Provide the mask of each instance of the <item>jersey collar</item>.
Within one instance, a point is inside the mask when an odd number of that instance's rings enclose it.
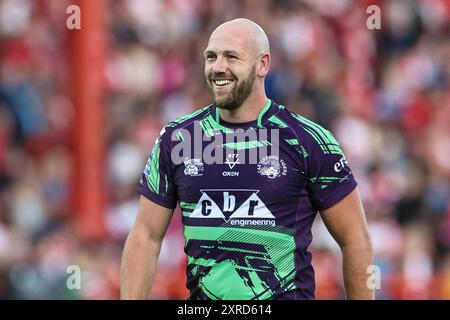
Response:
[[[249,122],[241,123],[233,123],[225,121],[220,118],[220,114],[217,107],[213,105],[212,108],[212,115],[215,121],[216,122],[223,125],[227,127],[239,128],[252,127],[263,127],[270,117],[275,113],[277,109],[271,99],[268,99],[266,104],[258,115],[257,119]]]

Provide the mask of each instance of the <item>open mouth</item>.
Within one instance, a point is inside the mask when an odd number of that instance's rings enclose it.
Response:
[[[220,79],[218,80],[212,80],[213,83],[217,86],[221,87],[226,86],[232,83],[233,81],[234,83],[234,80],[224,79]]]

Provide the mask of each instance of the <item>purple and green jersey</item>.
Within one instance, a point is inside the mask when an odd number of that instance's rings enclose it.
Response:
[[[222,120],[216,107],[211,105],[170,122],[162,131],[154,146],[143,173],[138,190],[144,196],[163,207],[174,209],[178,204],[181,208],[187,258],[187,286],[190,291],[190,299],[315,299],[315,284],[314,273],[308,248],[312,240],[311,228],[317,212],[331,207],[355,189],[356,183],[338,142],[328,130],[301,116],[291,112],[285,107],[269,101],[255,121],[241,124],[228,123]],[[182,155],[183,161],[175,163],[173,153],[179,143],[201,144],[201,149],[209,154],[216,152],[218,147],[224,150],[223,160],[213,164],[194,153]],[[238,129],[251,130],[257,138],[251,140],[227,142],[226,136],[235,133]],[[187,143],[186,131],[193,137],[196,125],[208,139],[193,139]],[[250,153],[267,147],[270,152],[257,154],[252,162]],[[211,150],[211,141],[219,138],[224,142]]]

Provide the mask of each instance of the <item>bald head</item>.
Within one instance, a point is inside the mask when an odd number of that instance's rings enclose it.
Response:
[[[247,100],[250,105],[265,105],[267,99],[265,95],[264,83],[264,79],[269,70],[270,64],[269,42],[265,33],[261,27],[253,21],[244,18],[240,18],[223,23],[212,32],[207,47],[204,52],[205,62],[205,74],[209,91],[213,102],[219,109],[234,110],[240,108]]]
[[[227,37],[231,37],[239,39],[244,43],[245,43],[245,47],[257,56],[263,53],[270,53],[270,48],[268,38],[266,34],[262,28],[257,24],[251,20],[244,18],[238,18],[233,20],[228,21],[218,26],[213,32],[210,38],[210,43],[213,38]]]

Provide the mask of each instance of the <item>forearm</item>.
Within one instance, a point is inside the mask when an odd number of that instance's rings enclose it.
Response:
[[[160,244],[150,240],[144,235],[136,231],[131,231],[125,244],[122,258],[121,269],[121,299],[145,299],[147,298],[153,282],[155,272],[160,249]]]
[[[368,279],[370,275],[367,272],[368,268],[373,262],[373,255],[371,246],[369,241],[366,243],[349,244],[343,247],[342,246],[343,260],[343,272],[346,295],[347,299],[354,300],[359,299],[370,300],[375,298],[374,288],[371,288],[368,284]]]

